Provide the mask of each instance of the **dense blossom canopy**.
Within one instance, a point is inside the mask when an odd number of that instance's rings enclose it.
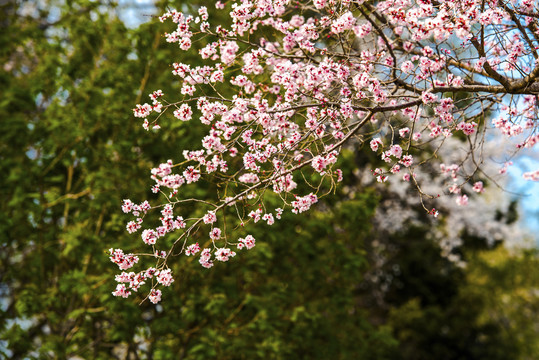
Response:
[[[197,256],[202,267],[211,268],[216,260],[224,262],[237,255],[234,250],[252,249],[256,242],[251,234],[239,239],[227,239],[226,225],[238,227],[261,221],[272,226],[285,210],[298,214],[308,210],[344,178],[337,166],[342,150],[347,146],[363,147],[377,154],[384,165],[371,170],[378,182],[408,181],[428,213],[438,217],[438,210],[425,206],[423,199],[435,198],[442,193],[452,194],[457,205],[466,206],[472,193],[483,193],[483,183],[476,177],[482,170],[484,141],[513,137],[515,142],[499,172],[506,172],[511,154],[518,149],[534,147],[539,139],[537,132],[537,97],[539,93],[539,9],[533,0],[441,0],[336,1],[245,0],[226,4],[217,1],[216,7],[230,13],[230,26],[212,24],[206,7],[199,7],[197,15],[171,10],[159,18],[163,22],[172,21],[177,28],[164,36],[167,42],[178,44],[184,52],[199,44],[200,62],[196,64],[172,63],[172,73],[180,83],[181,95],[164,94],[160,89],[150,93],[150,102],[136,105],[134,116],[142,120],[144,128],[165,131],[171,121],[182,121],[186,127],[199,120],[208,130],[198,146],[183,151],[184,160],[169,160],[152,169],[153,192],[162,194],[163,204],[124,202],[122,210],[135,218],[126,225],[130,233],[141,232],[142,240],[152,250],[143,252],[156,258],[156,266],[139,272],[123,272],[115,279],[120,283],[113,295],[126,297],[146,282],[153,284],[148,298],[155,303],[161,300],[160,286],[168,286],[174,281],[166,263],[175,255]],[[447,178],[446,187],[431,195],[423,189],[418,169],[437,157],[438,151],[451,136],[460,138],[467,149],[457,161],[439,165],[439,172]],[[200,198],[186,198],[181,192],[189,184],[206,180],[219,185],[217,191]],[[137,264],[138,256],[111,248],[111,259],[124,271]],[[185,203],[199,203],[207,208],[201,216],[181,212]],[[160,211],[160,225],[143,229],[145,217],[153,210]],[[189,239],[197,231],[205,231],[212,245],[205,248]],[[264,200],[271,192],[281,199],[281,206],[269,209]],[[164,250],[159,239],[172,232],[177,234],[171,246]],[[522,175],[527,179],[539,181],[539,169]],[[490,128],[499,130],[500,135],[486,135]],[[311,189],[305,192],[300,184],[306,183]]]

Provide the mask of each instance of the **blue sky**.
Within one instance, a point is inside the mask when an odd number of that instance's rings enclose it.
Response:
[[[539,244],[539,182],[527,181],[521,177],[524,172],[532,171],[539,168],[539,151],[535,150],[520,154],[515,160],[513,166],[509,167],[508,172],[511,178],[509,182],[509,191],[521,194],[521,196],[512,196],[520,201],[521,209],[520,217],[522,222],[529,228],[534,236],[537,243]]]

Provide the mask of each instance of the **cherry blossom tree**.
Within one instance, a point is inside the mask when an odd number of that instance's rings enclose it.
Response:
[[[309,210],[321,197],[331,193],[344,176],[338,165],[342,150],[348,146],[374,152],[382,161],[371,173],[378,182],[403,182],[414,188],[422,206],[428,214],[438,217],[438,210],[426,204],[442,195],[453,196],[457,206],[466,206],[470,195],[484,192],[482,178],[494,182],[493,174],[483,170],[485,142],[507,140],[506,160],[498,169],[504,174],[515,150],[534,147],[539,139],[537,132],[537,97],[539,93],[539,6],[532,0],[389,0],[385,1],[343,0],[245,0],[214,5],[230,14],[229,24],[212,24],[208,9],[202,5],[194,15],[171,10],[158,19],[175,25],[173,31],[163,34],[167,42],[178,45],[182,52],[197,47],[201,61],[194,63],[173,62],[171,81],[180,82],[180,94],[165,94],[159,89],[149,94],[150,102],[136,105],[134,113],[147,131],[172,132],[172,124],[180,122],[182,127],[205,128],[201,143],[183,151],[183,159],[168,160],[151,170],[152,191],[160,197],[140,203],[125,199],[121,210],[134,216],[127,226],[128,233],[141,233],[142,241],[140,254],[127,254],[121,249],[110,249],[110,259],[122,269],[114,295],[127,297],[146,283],[152,287],[147,297],[153,304],[161,301],[161,288],[175,281],[168,265],[175,256],[196,256],[205,269],[233,258],[237,252],[252,249],[257,242],[247,229],[258,221],[271,227],[285,210],[297,214]],[[448,180],[432,192],[429,182],[417,175],[436,160],[451,136],[460,139],[461,156],[439,166],[437,171]],[[136,272],[125,272],[139,262],[140,255],[155,258],[155,266]],[[191,183],[213,184],[212,191],[192,197],[187,189]],[[230,239],[227,229],[246,228],[244,237]],[[193,241],[194,233],[205,233],[209,246]],[[539,181],[539,169],[522,175],[529,180]],[[281,206],[270,208],[267,198],[278,198]],[[498,134],[490,135],[489,129],[496,129]]]

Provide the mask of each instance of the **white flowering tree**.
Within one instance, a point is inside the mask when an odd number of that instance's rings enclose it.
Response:
[[[425,202],[449,193],[460,207],[468,203],[467,191],[484,192],[480,177],[491,179],[491,174],[483,171],[483,143],[514,138],[507,152],[508,161],[515,150],[537,144],[537,96],[539,92],[539,7],[533,0],[397,0],[377,1],[325,0],[303,1],[279,0],[245,0],[216,4],[217,9],[231,14],[229,24],[213,24],[205,6],[192,15],[172,10],[159,17],[162,22],[174,22],[174,31],[164,34],[167,42],[179,45],[179,52],[198,46],[200,61],[194,65],[174,61],[171,81],[180,82],[181,94],[164,94],[159,89],[150,94],[150,102],[136,105],[133,113],[147,130],[166,132],[179,122],[186,128],[204,126],[206,133],[192,149],[183,149],[183,158],[168,160],[151,170],[152,190],[162,199],[135,203],[125,199],[122,209],[134,217],[127,225],[129,233],[141,233],[143,243],[139,254],[127,254],[120,249],[111,249],[111,259],[122,270],[114,296],[127,297],[145,283],[150,285],[149,300],[155,304],[161,300],[160,286],[168,286],[174,281],[169,265],[175,256],[197,256],[201,265],[209,269],[217,261],[228,261],[238,250],[254,248],[256,240],[246,231],[243,237],[231,239],[226,229],[247,228],[258,221],[270,226],[286,211],[301,214],[336,187],[344,175],[338,166],[342,148],[352,146],[374,152],[384,165],[372,169],[372,175],[379,182],[391,181],[409,183],[426,212],[437,217],[439,212]],[[433,193],[419,175],[421,167],[429,166],[451,136],[461,139],[461,156],[439,166],[439,171],[450,179]],[[125,272],[137,263],[141,255],[155,258],[155,266],[135,272]],[[209,191],[191,196],[186,188],[193,183],[212,184]],[[209,239],[206,247],[193,240],[196,232]],[[529,180],[539,181],[539,169],[522,175]],[[270,207],[265,199],[278,198],[281,205]],[[496,128],[500,135],[486,136],[488,128]],[[505,162],[498,171],[505,172],[510,162]]]

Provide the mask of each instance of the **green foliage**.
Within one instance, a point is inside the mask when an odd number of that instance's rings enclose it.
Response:
[[[468,262],[465,269],[459,269],[434,254],[432,243],[421,241],[422,237],[403,236],[409,244],[400,250],[387,265],[388,269],[398,264],[399,270],[386,297],[390,309],[386,320],[399,344],[399,352],[394,359],[503,359],[507,358],[530,359],[537,357],[536,325],[537,299],[533,294],[539,282],[536,251],[511,254],[501,246],[490,248],[484,242],[481,247],[477,240],[466,244],[461,250]],[[400,245],[399,239],[390,239],[393,244]],[[522,316],[522,312],[527,312],[527,316]]]
[[[539,353],[539,344],[537,336],[537,319],[539,308],[537,289],[539,285],[538,255],[536,249],[524,251],[516,256],[502,247],[498,247],[493,251],[483,251],[475,253],[470,262],[470,266],[467,272],[468,284],[462,291],[470,296],[481,297],[483,306],[478,317],[478,324],[488,324],[503,329],[501,336],[504,342],[514,344],[516,354],[522,359],[535,359]]]

